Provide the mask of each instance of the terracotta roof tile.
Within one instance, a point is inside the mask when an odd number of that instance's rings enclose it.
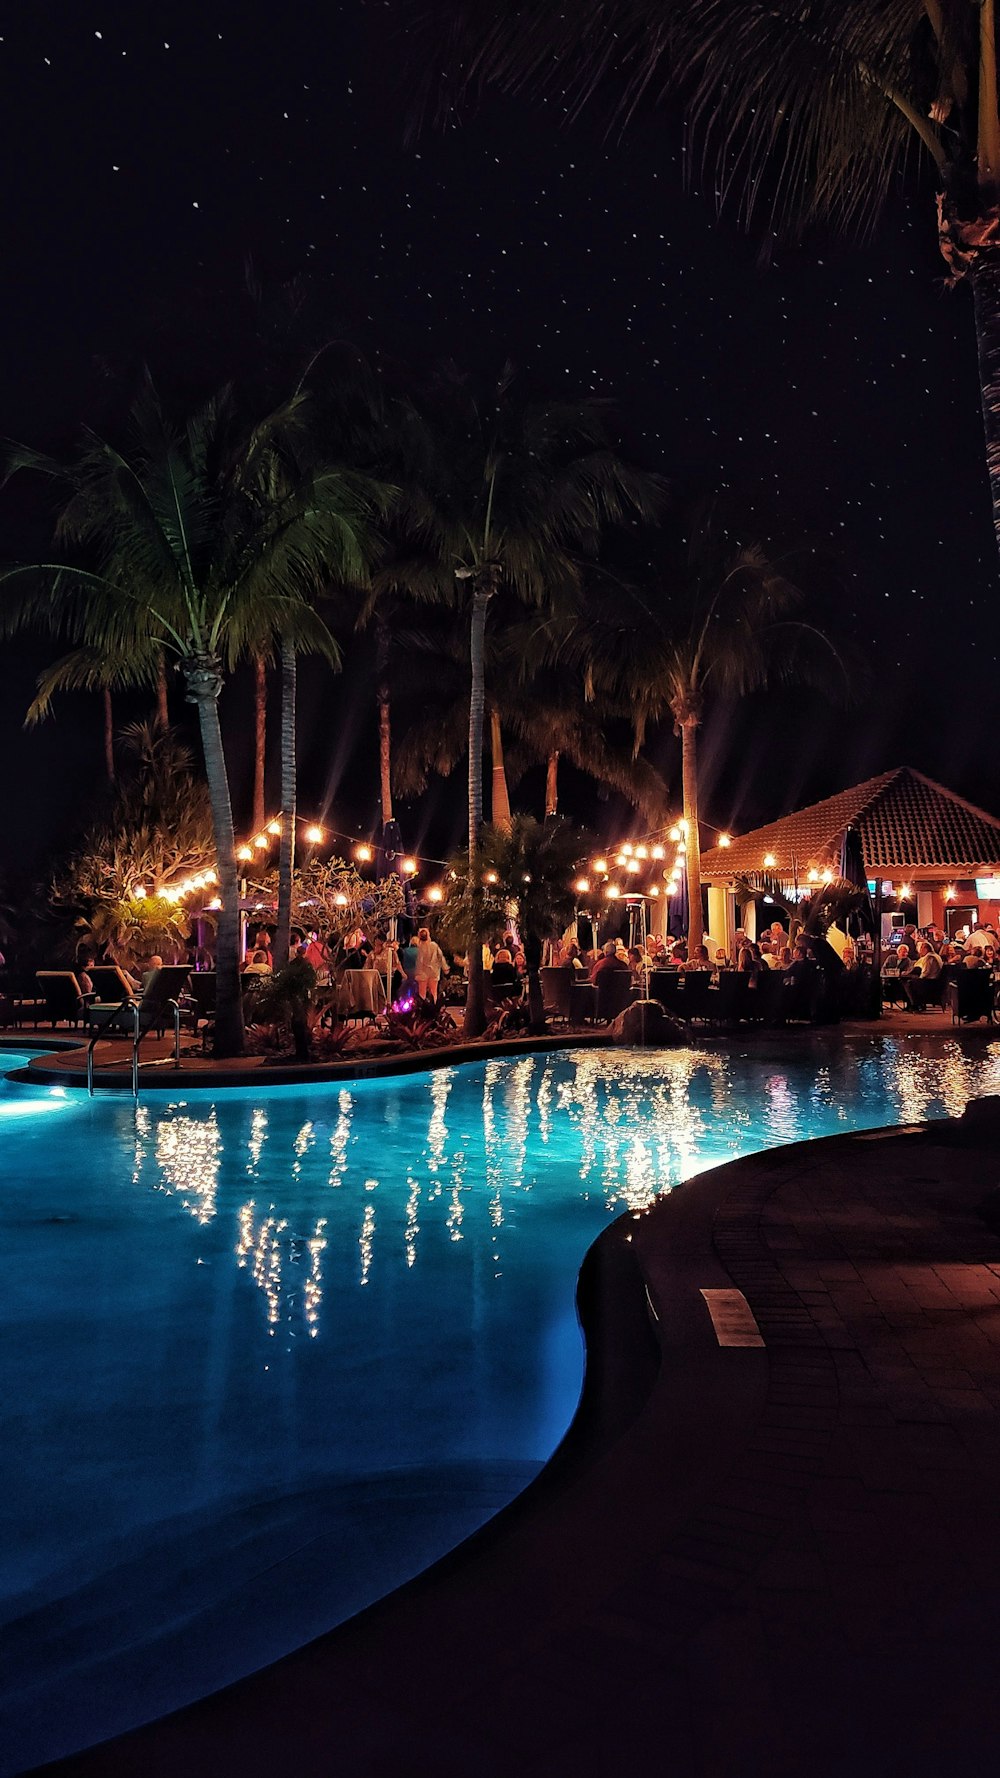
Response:
[[[707,879],[731,878],[735,875],[761,871],[765,854],[773,853],[778,873],[786,874],[794,868],[802,875],[811,867],[839,869],[842,838],[849,824],[859,828],[866,867],[872,875],[898,873],[914,876],[973,876],[1000,872],[1000,821],[910,768],[899,767],[737,838],[726,848],[715,846],[702,854],[702,872]]]

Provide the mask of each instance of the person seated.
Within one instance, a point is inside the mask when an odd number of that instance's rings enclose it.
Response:
[[[737,953],[736,968],[738,972],[747,974],[750,978],[750,987],[755,989],[767,967],[758,947],[754,942],[744,936],[744,940]]]
[[[627,950],[627,961],[634,980],[641,983],[644,979],[647,961],[641,947],[633,946]]]
[[[163,957],[155,953],[148,960],[146,969],[141,978],[138,991],[141,997],[145,995],[163,967]]]
[[[272,973],[272,967],[268,960],[268,953],[261,948],[253,951],[243,966],[243,974],[269,975]]]
[[[490,990],[494,998],[501,999],[519,998],[521,991],[521,983],[510,950],[505,946],[501,946],[496,953],[490,975]]]
[[[627,954],[624,961],[619,957],[616,942],[610,939],[604,945],[591,971],[591,980],[596,983],[603,974],[613,971],[628,970]]]
[[[786,943],[781,948],[777,955],[777,961],[775,966],[779,971],[784,972],[788,970],[793,960],[793,952],[791,947]]]
[[[562,966],[571,968],[577,974],[585,972],[585,965],[582,959],[579,946],[575,941],[569,941],[564,948],[563,962]]]
[[[679,968],[687,962],[687,947],[683,941],[677,941],[672,945],[668,966]]]
[[[939,999],[941,991],[939,982],[943,967],[942,961],[927,942],[920,942],[917,947],[918,955],[914,968],[905,978],[903,984],[908,1004],[913,1011],[922,1013],[933,1000]]]
[[[708,947],[703,944],[696,947],[692,956],[681,966],[685,972],[709,971],[713,968],[710,957]]]
[[[75,971],[81,992],[85,996],[92,995],[94,991],[93,981],[88,972],[90,968],[96,966],[96,958],[93,952],[88,951],[81,954],[78,958]]]

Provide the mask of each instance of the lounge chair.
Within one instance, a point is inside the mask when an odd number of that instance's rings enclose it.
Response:
[[[50,1021],[54,1030],[56,1024],[64,1020],[74,1026],[78,1025],[84,1013],[84,997],[76,974],[69,970],[38,970],[35,979],[45,1004],[39,1012],[36,1008],[36,1017]]]
[[[94,998],[97,1002],[108,1005],[119,1003],[132,995],[133,991],[127,978],[122,970],[116,965],[93,965],[85,971],[93,986]]]
[[[153,1028],[162,1036],[178,1005],[179,997],[186,985],[191,973],[188,965],[164,966],[153,972],[139,997],[128,993],[118,1002],[93,1002],[88,1010],[88,1025],[100,1034],[133,1033],[135,1026],[133,1007],[138,1007],[138,1028],[141,1036]]]

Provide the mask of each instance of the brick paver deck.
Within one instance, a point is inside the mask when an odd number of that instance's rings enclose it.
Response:
[[[104,1775],[427,1774],[427,1778],[594,1778],[635,1772],[708,1778],[908,1778],[984,1772],[997,1768],[996,1688],[1000,1645],[1000,1240],[978,1208],[1000,1184],[1000,1121],[981,1108],[961,1122],[904,1134],[846,1137],[752,1157],[705,1175],[604,1237],[618,1269],[635,1261],[654,1310],[662,1364],[639,1416],[597,1456],[530,1495],[457,1559],[286,1661],[155,1726],[58,1767],[64,1778]],[[634,1288],[599,1302],[598,1369],[627,1376],[642,1366]],[[702,1291],[741,1290],[765,1344],[720,1346]]]

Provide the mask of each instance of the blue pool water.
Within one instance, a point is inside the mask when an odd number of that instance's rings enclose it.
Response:
[[[960,1112],[970,1096],[1000,1089],[997,1055],[930,1040],[819,1041],[749,1053],[588,1051],[498,1060],[385,1081],[208,1096],[97,1097],[6,1082],[0,1085],[0,1208],[4,1280],[0,1301],[0,1642],[0,1770],[7,1773],[117,1731],[224,1683],[321,1632],[427,1565],[518,1493],[554,1449],[574,1412],[583,1370],[573,1291],[584,1251],[610,1218],[733,1156],[794,1139]]]

